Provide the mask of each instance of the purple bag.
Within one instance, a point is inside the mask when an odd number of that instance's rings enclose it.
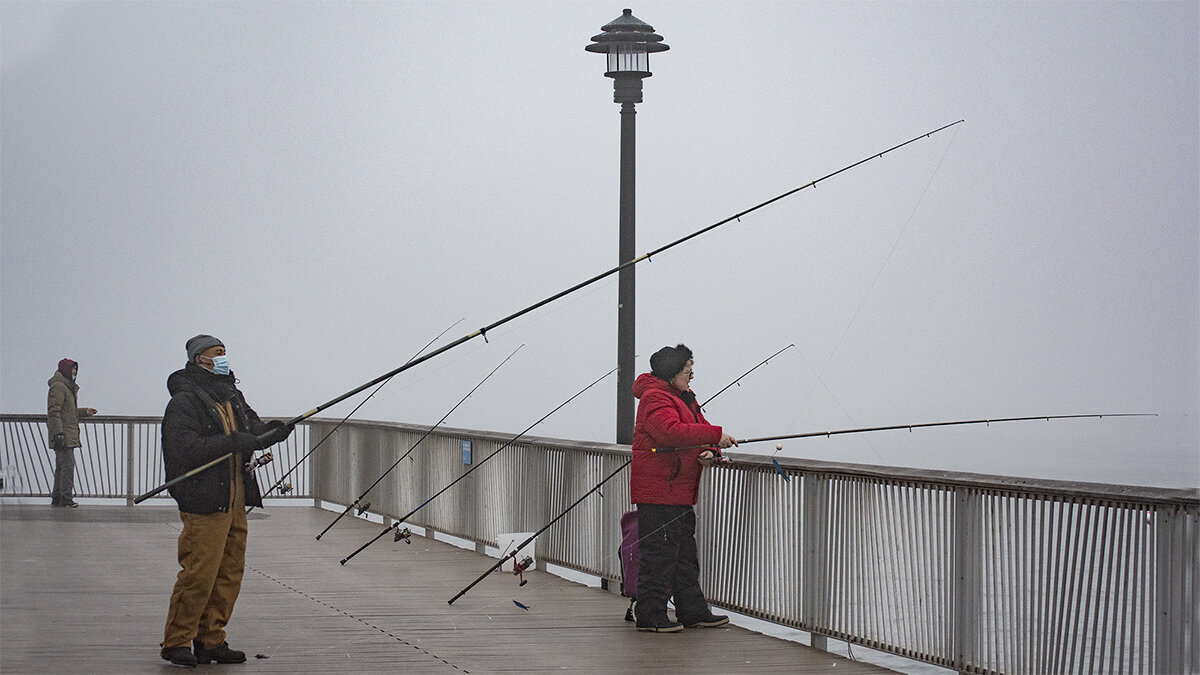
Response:
[[[635,600],[637,595],[638,569],[640,553],[638,531],[638,514],[635,510],[626,512],[622,515],[620,522],[622,533],[622,540],[620,546],[620,556],[622,579],[622,595]]]

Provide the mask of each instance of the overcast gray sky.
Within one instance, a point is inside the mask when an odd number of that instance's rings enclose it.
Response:
[[[881,150],[960,118],[967,122],[877,159],[637,266],[639,368],[658,347],[685,341],[696,353],[694,388],[703,399],[779,348],[796,345],[709,405],[708,417],[739,437],[972,418],[1105,412],[1158,412],[1156,419],[1044,422],[846,436],[786,443],[784,454],[853,462],[1148,485],[1200,486],[1200,9],[1196,2],[651,2],[631,6],[672,48],[654,56],[637,117],[639,254]],[[165,376],[185,363],[185,339],[201,331],[222,337],[249,401],[264,415],[294,417],[395,367],[454,321],[451,340],[616,265],[619,115],[602,57],[582,48],[627,5],[595,2],[6,2],[0,3],[0,411],[44,412],[46,381],[64,355],[80,362],[81,403],[110,414],[159,415],[167,402]],[[516,433],[615,365],[616,276],[401,374],[359,412],[361,418],[433,424],[520,343],[527,345],[445,423]],[[612,441],[614,377],[546,421],[536,435]],[[344,416],[358,398],[325,413]]]

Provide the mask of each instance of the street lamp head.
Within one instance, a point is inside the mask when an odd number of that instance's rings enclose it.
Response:
[[[622,15],[602,28],[602,33],[592,37],[592,43],[585,47],[586,51],[607,54],[607,67],[606,76],[614,79],[615,101],[641,103],[641,79],[652,75],[649,69],[648,58],[649,53],[666,51],[670,47],[662,42],[663,37],[655,33],[652,26],[634,17],[630,9],[624,9]]]

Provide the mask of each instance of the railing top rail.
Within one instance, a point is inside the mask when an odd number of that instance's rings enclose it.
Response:
[[[782,467],[807,472],[838,474],[879,479],[975,488],[1062,497],[1099,499],[1143,503],[1200,505],[1200,488],[1168,488],[1149,486],[1138,486],[1007,476],[903,467],[844,463],[798,458],[776,457]],[[523,436],[519,442],[628,455],[630,451],[628,445],[527,436]],[[451,428],[442,426],[433,435],[464,436],[507,442],[513,436],[507,433]],[[405,423],[364,420],[351,420],[348,424],[367,427],[402,429],[423,433],[429,426]],[[769,470],[772,457],[736,451],[734,464],[760,464]],[[340,420],[313,417],[313,421],[336,423]]]
[[[735,464],[761,465],[764,470],[771,470],[773,459],[785,468],[804,472],[841,475],[904,482],[980,489],[1045,496],[1154,504],[1200,505],[1200,488],[1171,488],[1070,481],[876,465],[844,463],[800,458],[778,457],[738,452],[734,456]],[[518,440],[518,444],[555,446],[561,448],[629,456],[630,446],[608,443],[532,436],[525,435]],[[432,435],[489,440],[503,443],[512,440],[513,433],[444,427],[438,428]],[[387,428],[424,433],[430,426],[407,423],[367,420],[349,420],[345,425],[363,428]],[[98,415],[82,421],[97,423],[159,423],[162,417]],[[3,413],[0,418],[4,422],[45,422],[45,415]],[[313,423],[336,424],[340,419],[314,417],[307,421]]]
[[[516,441],[515,445],[546,445],[560,448],[581,450],[629,456],[631,446],[600,442],[534,436],[525,434]],[[442,425],[432,432],[431,436],[461,437],[493,441],[504,443],[511,441],[516,432],[501,432],[450,427]],[[366,420],[350,420],[345,425],[369,428],[384,428],[423,433],[429,430],[430,425]],[[307,421],[316,423],[335,424],[343,421],[338,419],[314,417]]]
[[[738,452],[734,459],[735,463],[764,465],[765,470],[771,470],[773,458],[784,468],[814,473],[833,474],[897,481],[994,490],[1010,492],[1062,497],[1099,499],[1128,502],[1200,505],[1200,488],[1171,488],[1072,481],[902,467],[855,464],[798,458],[775,457]]]
[[[81,423],[151,423],[156,424],[161,422],[163,416],[132,416],[110,415],[97,415],[79,419]],[[46,422],[46,414],[17,414],[1,413],[0,422]]]

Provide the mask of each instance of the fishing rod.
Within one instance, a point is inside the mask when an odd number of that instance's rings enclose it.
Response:
[[[315,537],[318,541],[326,533],[350,511],[360,503],[363,498],[406,458],[436,429],[461,405],[495,373],[517,353],[525,345],[523,344],[518,347],[473,388],[434,425],[427,430],[412,446],[361,494],[350,504],[323,530]],[[358,511],[360,516],[371,504],[367,504]]]
[[[709,402],[714,399],[726,390],[735,385],[740,386],[739,381],[744,377],[752,372],[760,366],[764,365],[772,359],[788,349],[795,347],[794,343],[788,345],[774,353],[769,357],[758,364],[738,378],[713,394],[708,400],[700,405],[702,412],[704,407]]]
[[[793,188],[774,197],[630,260],[524,308],[441,347],[409,361],[399,367],[324,403],[290,420],[287,424],[294,425],[381,382],[478,337],[483,337],[487,341],[487,332],[572,293],[668,250],[751,213],[854,168],[865,163],[963,122],[958,120],[871,155],[798,187]],[[166,489],[175,483],[167,483],[133,500],[136,504]],[[178,478],[176,482],[196,474],[192,473]],[[215,466],[216,462],[204,467]]]
[[[618,369],[613,368],[562,403],[491,453],[477,464],[427,499],[421,504],[398,520],[390,526],[384,528],[380,533],[340,561],[341,566],[345,564],[359,553],[392,530],[397,530],[397,541],[404,537],[403,532],[408,530],[401,531],[400,526],[434,499],[451,488],[500,452],[510,446],[543,421],[613,373]]]
[[[515,546],[511,554],[502,556],[495,564],[447,602],[451,605],[494,571],[498,569],[511,557],[516,562],[517,552],[535,540],[537,536],[544,532],[566,515],[589,496],[600,489],[604,484],[617,475],[631,463],[631,459],[625,462],[599,483],[585,493],[578,499],[544,526],[520,544]]]
[[[447,602],[451,605],[494,571],[500,568],[511,557],[515,566],[517,562],[516,555],[540,535],[565,516],[593,493],[599,491],[601,487],[631,464],[632,457],[584,494],[548,523],[523,542],[513,548],[512,552],[501,556],[497,562]],[[741,375],[728,385],[699,405],[702,408],[727,389],[765,364],[772,358],[793,345],[788,345]]]
[[[261,494],[265,496],[283,484],[287,477],[317,449],[323,445],[337,430],[347,422],[349,418],[376,395],[392,378],[383,382],[367,397],[352,410],[317,443],[310,448],[290,469],[281,476],[277,482]],[[431,345],[443,336],[456,325],[466,319],[464,317],[455,322],[448,327],[419,349],[410,359],[415,358]],[[252,506],[247,509],[247,514],[256,507]],[[290,485],[282,491],[284,492],[290,491]]]
[[[1044,420],[1116,417],[1135,417],[1158,416],[1152,413],[1105,413],[1097,414],[1047,415],[1020,417],[997,418],[908,424],[848,429],[757,437],[737,440],[738,445],[752,443],[839,435],[883,431],[937,427],[982,424],[989,425],[993,423]],[[692,446],[688,448],[654,448],[651,452],[667,452],[708,446]]]

